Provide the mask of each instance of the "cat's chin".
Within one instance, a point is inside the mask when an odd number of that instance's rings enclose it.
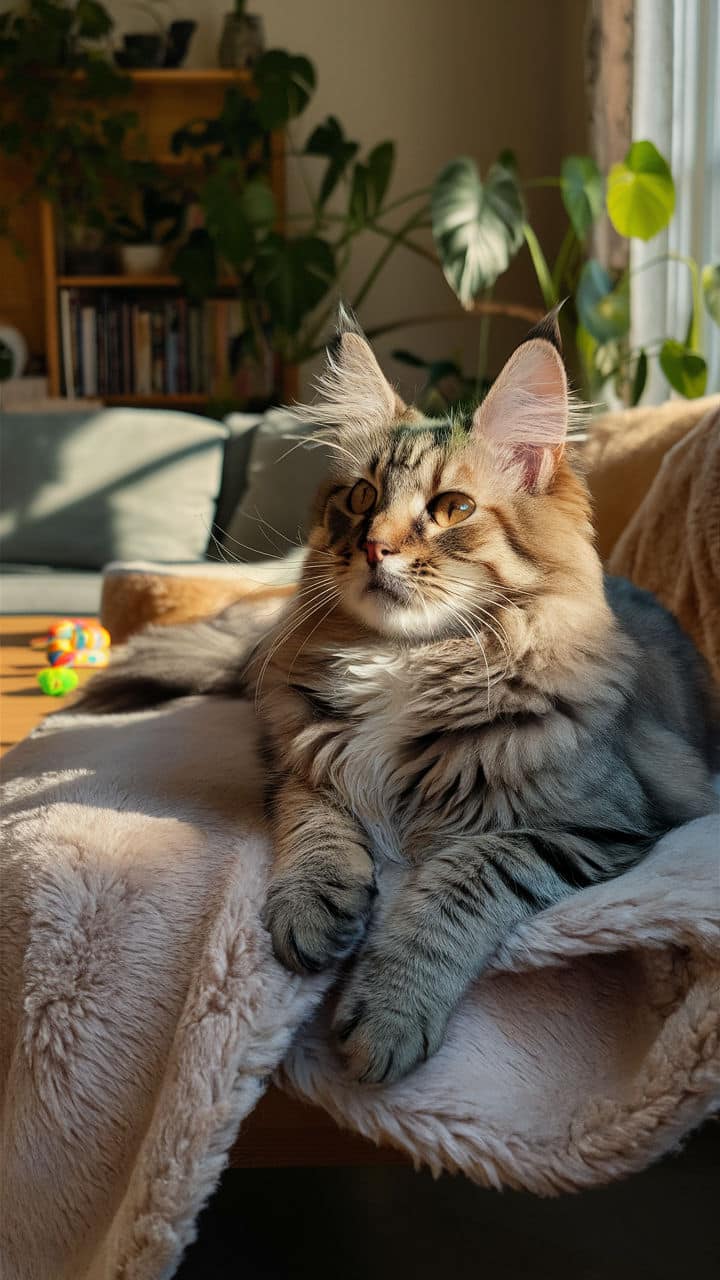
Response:
[[[366,591],[359,593],[346,593],[343,603],[346,613],[382,636],[421,642],[436,637],[437,631],[426,609],[407,604],[384,591]]]

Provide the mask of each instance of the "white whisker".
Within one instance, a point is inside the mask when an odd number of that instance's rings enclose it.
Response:
[[[325,605],[337,589],[333,587],[321,591],[319,598],[313,602],[302,606],[297,616],[291,614],[289,620],[290,626],[284,628],[269,649],[257,679],[255,698],[256,706],[258,705],[262,686],[268,666],[278,651],[289,639],[296,630],[313,616],[316,611]]]

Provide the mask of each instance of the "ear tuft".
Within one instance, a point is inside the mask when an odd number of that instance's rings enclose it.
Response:
[[[354,333],[362,337],[365,336],[357,318],[351,307],[341,299],[338,304],[336,316],[336,334],[338,337],[346,333]]]
[[[516,349],[474,415],[472,430],[500,447],[500,456],[508,466],[519,467],[522,486],[533,493],[547,489],[563,452],[568,427],[569,405],[567,379],[563,363],[555,344],[544,337],[530,337]]]
[[[327,348],[325,369],[315,382],[320,399],[309,406],[293,406],[296,416],[319,426],[385,428],[405,411],[405,406],[385,377],[371,348],[353,312],[340,302],[336,320],[336,335]]]
[[[562,354],[562,340],[558,317],[566,299],[563,299],[535,325],[530,329],[522,343],[526,343],[538,339],[546,341],[552,344],[561,356]]]

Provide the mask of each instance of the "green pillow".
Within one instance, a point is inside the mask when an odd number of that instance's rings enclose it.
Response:
[[[308,531],[308,518],[315,493],[328,471],[331,452],[329,447],[307,438],[318,434],[318,427],[301,422],[287,409],[274,409],[267,412],[254,433],[244,492],[223,539],[227,552],[241,560],[251,561],[286,555],[305,541]]]
[[[140,559],[170,562],[202,559],[207,548],[220,483],[227,429],[217,422],[179,411],[121,408],[64,413],[7,413],[0,416],[0,558],[14,562],[76,568],[99,568],[114,559]]]

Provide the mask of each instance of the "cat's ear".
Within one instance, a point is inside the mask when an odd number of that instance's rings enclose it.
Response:
[[[568,427],[569,405],[567,378],[560,351],[559,332],[555,315],[551,313],[528,336],[509,359],[485,399],[475,412],[472,427],[473,431],[500,446],[499,457],[518,469],[523,487],[532,492],[542,492],[549,486],[563,452]]]
[[[321,425],[336,426],[387,427],[407,410],[405,404],[385,377],[368,341],[351,311],[340,303],[337,316],[335,337],[327,350],[325,369],[316,382],[320,398],[317,402],[299,410],[302,417]]]

